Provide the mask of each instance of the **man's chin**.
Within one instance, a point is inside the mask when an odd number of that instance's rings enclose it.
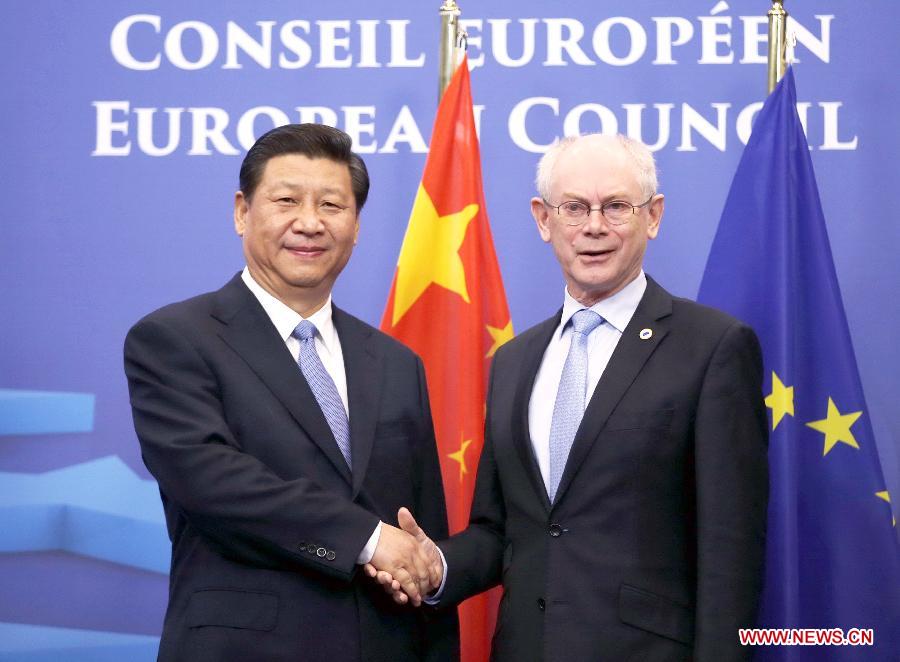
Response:
[[[287,281],[287,284],[290,288],[300,290],[311,290],[320,289],[323,285],[325,279],[320,276],[316,277],[310,276],[304,276],[302,277],[294,277]]]
[[[592,305],[614,294],[622,288],[625,283],[613,282],[607,279],[596,279],[584,279],[568,285],[569,294],[581,304],[588,306]]]

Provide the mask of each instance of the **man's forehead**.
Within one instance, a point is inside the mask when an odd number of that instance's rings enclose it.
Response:
[[[607,163],[619,166],[624,166],[633,161],[625,148],[615,137],[602,135],[591,135],[580,138],[561,153],[557,159],[557,166],[570,162],[576,162],[580,164],[584,162],[591,162],[595,164]]]
[[[311,157],[305,154],[297,152],[289,152],[272,156],[265,162],[265,169],[290,168],[288,167],[303,165],[303,166],[329,168],[348,168],[347,164],[330,158],[326,156],[315,156]]]
[[[559,155],[551,176],[551,185],[552,189],[564,188],[574,185],[589,185],[606,184],[629,187],[638,184],[638,168],[626,150],[617,142],[611,143],[607,141],[589,141],[590,136],[574,144]]]
[[[347,164],[325,157],[317,157],[311,158],[301,153],[288,153],[274,156],[266,162],[262,172],[262,180],[271,184],[280,182],[298,184],[303,182],[296,175],[302,175],[303,180],[307,180],[311,177],[332,180],[336,178],[350,180],[350,170]]]

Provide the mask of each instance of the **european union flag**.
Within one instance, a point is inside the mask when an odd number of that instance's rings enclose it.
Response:
[[[806,139],[797,112],[793,70],[789,70],[761,110],[733,181],[701,284],[698,300],[727,311],[753,326],[762,342],[766,372],[765,397],[771,424],[769,459],[771,480],[765,582],[760,619],[760,628],[851,628],[874,628],[874,646],[766,646],[756,649],[757,660],[900,660],[900,549],[849,333]]]

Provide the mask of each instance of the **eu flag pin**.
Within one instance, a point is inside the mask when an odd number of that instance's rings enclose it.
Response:
[[[643,328],[639,333],[639,337],[643,340],[647,340],[651,338],[653,334],[652,329],[648,328]]]

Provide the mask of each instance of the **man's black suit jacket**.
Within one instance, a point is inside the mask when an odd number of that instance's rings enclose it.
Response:
[[[550,503],[534,456],[528,428],[528,403],[538,369],[560,314],[540,324],[503,346],[495,355],[489,387],[485,445],[479,466],[470,525],[465,532],[440,544],[449,565],[443,603],[451,604],[502,581],[504,592],[493,642],[493,657],[498,660],[618,661],[687,660],[718,662],[747,658],[750,651],[739,646],[737,628],[752,627],[757,607],[763,561],[767,496],[767,421],[761,395],[762,364],[759,344],[751,329],[722,313],[670,295],[649,278],[647,289],[592,396],[571,450],[554,505]]]
[[[342,347],[347,379],[353,469],[351,474],[310,388],[265,311],[238,275],[220,290],[163,308],[142,319],[130,330],[125,343],[125,363],[136,430],[146,465],[159,484],[172,544],[170,592],[159,654],[161,660],[209,661],[306,660],[353,661],[449,660],[458,658],[458,629],[455,610],[437,612],[396,606],[382,589],[358,571],[355,561],[380,519],[396,525],[397,508],[408,505],[423,526],[447,533],[446,512],[422,362],[404,346],[335,307],[332,316]]]

